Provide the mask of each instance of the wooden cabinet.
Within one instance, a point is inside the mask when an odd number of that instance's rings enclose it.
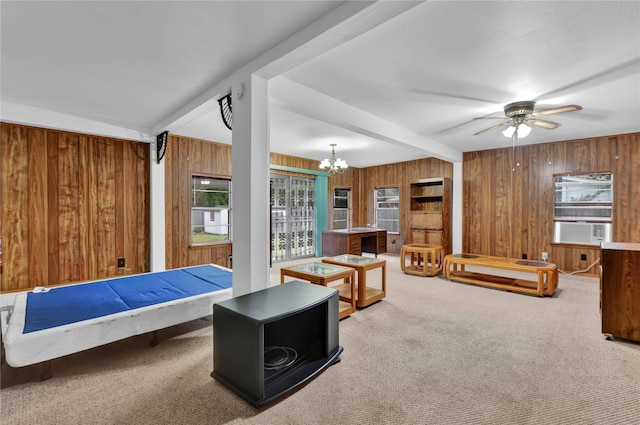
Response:
[[[409,234],[410,243],[422,243],[442,245],[446,254],[451,254],[451,190],[452,186],[451,179],[443,177],[437,178],[422,179],[410,184],[410,225]]]
[[[601,309],[602,331],[603,335],[638,341],[640,341],[640,243],[601,243],[602,270],[601,279]]]

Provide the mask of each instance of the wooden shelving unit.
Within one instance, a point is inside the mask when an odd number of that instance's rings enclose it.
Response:
[[[410,232],[409,237],[410,243],[424,243],[444,246],[445,254],[451,254],[451,190],[452,186],[450,178],[440,177],[419,180],[410,184]]]

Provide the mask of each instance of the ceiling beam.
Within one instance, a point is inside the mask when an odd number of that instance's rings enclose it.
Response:
[[[430,156],[451,162],[462,162],[462,152],[435,140],[428,138],[348,104],[292,81],[284,77],[279,77],[271,81],[271,96],[277,101],[273,103],[278,107],[293,113],[336,126],[362,135],[380,140],[401,147],[409,147],[423,152],[425,156]]]

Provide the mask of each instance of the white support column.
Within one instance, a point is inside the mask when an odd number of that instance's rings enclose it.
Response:
[[[463,220],[463,162],[453,162],[452,201],[452,249],[453,253],[462,253],[463,228],[462,230]]]
[[[152,151],[150,155],[150,223],[150,271],[154,272],[159,271],[164,271],[166,267],[165,236],[165,166],[164,159],[158,165],[157,158],[156,140],[150,142],[150,148]]]
[[[270,235],[269,230],[269,182],[270,168],[268,93],[268,83],[266,79],[253,75],[248,75],[232,85],[233,128],[232,137],[232,210],[233,246],[233,295],[237,296],[267,288],[269,284]]]

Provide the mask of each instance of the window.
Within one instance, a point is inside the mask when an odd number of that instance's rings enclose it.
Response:
[[[399,233],[399,187],[388,187],[386,188],[375,188],[375,199],[376,227],[379,229],[384,229],[391,233]]]
[[[344,188],[334,188],[333,207],[333,228],[334,230],[350,228],[350,189]]]
[[[597,245],[601,242],[611,242],[612,205],[613,201],[613,178],[612,173],[605,173],[571,174],[554,176],[554,242],[561,243],[591,244]]]
[[[192,200],[191,223],[191,245],[202,245],[230,241],[231,229],[231,181],[227,179],[192,175]]]

